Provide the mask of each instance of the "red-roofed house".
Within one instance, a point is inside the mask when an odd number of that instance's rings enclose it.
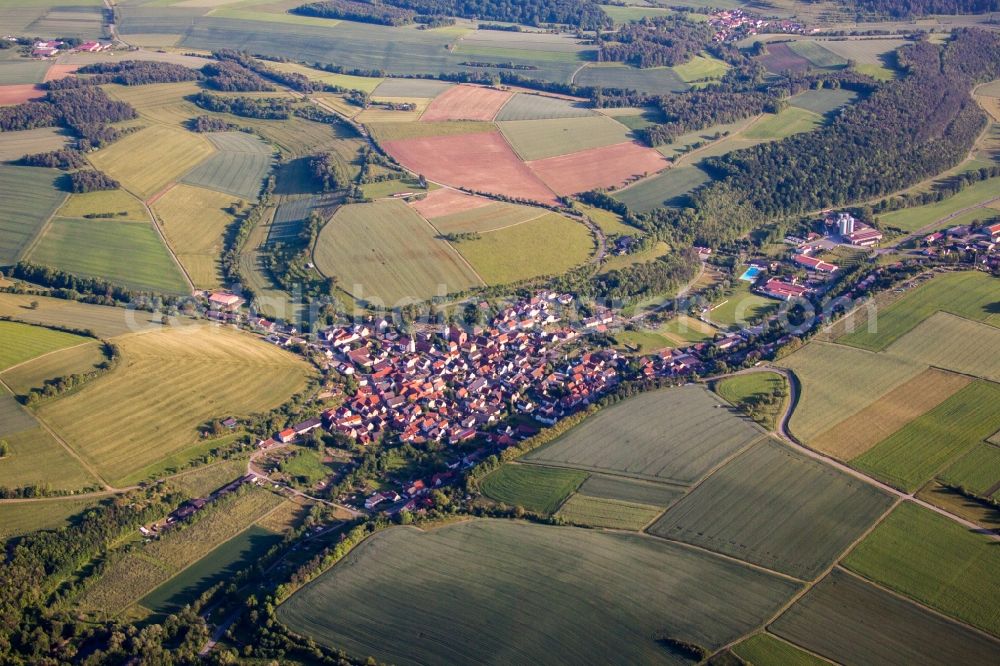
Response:
[[[838,266],[803,254],[798,254],[793,257],[793,261],[797,264],[807,269],[823,273],[833,273],[838,270]]]
[[[986,229],[990,235],[992,242],[1000,242],[1000,223],[999,223],[988,226]]]
[[[781,300],[790,300],[794,298],[800,298],[809,292],[809,289],[803,286],[794,284],[777,279],[770,279],[761,289],[765,294]]]
[[[229,311],[236,311],[245,301],[237,295],[225,292],[213,292],[209,297],[209,304],[213,309]]]

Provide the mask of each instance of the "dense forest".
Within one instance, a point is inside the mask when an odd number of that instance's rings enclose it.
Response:
[[[201,71],[205,78],[206,85],[220,91],[234,92],[273,91],[276,87],[266,81],[255,72],[232,60],[220,60],[203,66]]]
[[[715,29],[706,22],[691,21],[679,16],[645,18],[638,22],[626,24],[610,37],[614,41],[599,41],[599,61],[624,62],[642,68],[679,65],[686,62],[707,47],[711,42]]]
[[[168,83],[197,80],[199,76],[196,71],[177,64],[153,61],[124,60],[119,62],[92,63],[77,70],[77,74],[90,75],[85,77],[73,76],[47,82],[45,86],[50,90],[56,90],[112,83],[129,86],[143,85],[157,83]]]
[[[351,0],[324,0],[320,2],[313,2],[291,9],[292,13],[308,16],[335,19],[339,19],[393,26],[405,25],[414,22],[415,12],[392,6]]]
[[[133,107],[125,102],[113,100],[99,87],[88,87],[49,91],[43,99],[6,107],[0,107],[0,132],[24,130],[44,127],[63,126],[74,132],[79,138],[79,149],[84,150],[102,147],[119,138],[123,133],[107,124],[137,118],[137,113]]]
[[[597,3],[586,0],[521,0],[515,3],[504,0],[390,0],[390,4],[426,15],[442,15],[476,19],[495,20],[536,26],[549,23],[559,23],[587,29],[608,28],[612,27],[612,21],[600,8]]]
[[[979,14],[1000,11],[1000,0],[850,0],[849,5],[856,9],[894,18],[905,18],[941,14]]]
[[[901,47],[898,60],[908,73],[903,79],[883,85],[865,100],[845,109],[829,126],[773,143],[768,143],[706,160],[706,168],[721,181],[695,196],[696,200],[726,192],[741,193],[761,216],[770,217],[799,213],[876,197],[945,171],[963,159],[987,120],[968,92],[975,82],[995,78],[1000,74],[1000,36],[978,30],[962,30],[943,48],[925,41]]]
[[[290,115],[291,102],[287,99],[281,98],[258,98],[238,96],[234,97],[225,97],[202,92],[188,97],[191,102],[206,110],[219,113],[227,113],[242,117],[262,119],[287,119]]]
[[[69,181],[71,191],[75,193],[84,193],[105,190],[112,190],[120,188],[119,182],[102,172],[91,169],[85,169],[70,173],[67,177]]]
[[[71,149],[61,149],[53,151],[25,155],[17,162],[24,166],[29,166],[53,168],[64,170],[76,169],[86,166],[86,161],[83,155],[78,151]]]

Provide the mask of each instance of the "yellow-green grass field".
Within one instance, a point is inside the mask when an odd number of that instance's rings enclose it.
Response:
[[[544,467],[533,465],[506,464],[479,481],[479,488],[490,499],[512,506],[519,506],[529,511],[547,515],[555,513],[566,499],[587,479],[587,473],[574,470]]]
[[[196,82],[178,82],[176,83],[162,83],[132,86],[108,85],[104,88],[111,97],[129,103],[138,111],[140,118],[153,123],[178,127],[184,127],[185,123],[191,119],[206,113],[193,103],[184,98],[202,91],[202,87]]]
[[[655,638],[663,634],[714,650],[756,628],[800,588],[795,583],[678,545],[638,534],[532,524],[520,521],[472,520],[425,532],[411,527],[392,527],[367,539],[340,562],[278,607],[278,619],[293,631],[361,659],[367,654],[384,663],[474,663],[497,660],[512,663],[546,663],[555,654],[566,663],[668,664],[680,661]]]
[[[610,118],[601,115],[587,117],[514,121],[505,121],[497,123],[504,136],[521,159],[528,161],[563,155],[589,149],[627,142],[632,139],[631,130]]]
[[[160,478],[171,476],[171,482],[178,487],[195,494],[191,496],[203,495],[242,474],[235,474],[212,487],[204,489],[200,494],[193,491],[200,485],[208,485],[216,466],[211,464],[200,467],[188,467],[195,461],[211,458],[213,451],[223,449],[231,445],[243,435],[236,432],[216,438],[201,438],[195,445],[182,449],[162,458],[142,471],[143,475],[148,478]],[[237,459],[218,465],[222,468],[233,462],[243,465],[245,471],[246,459]]]
[[[712,308],[705,316],[718,326],[723,328],[743,325],[749,321],[760,318],[779,307],[778,301],[753,293],[748,282],[738,281],[718,302],[713,304]]]
[[[969,186],[952,196],[938,202],[910,208],[906,208],[879,215],[878,220],[882,226],[899,228],[910,233],[934,225],[940,221],[942,226],[955,226],[946,218],[964,209],[980,205],[986,202],[1000,197],[1000,179],[992,178]],[[979,212],[984,217],[989,217],[990,210]]]
[[[1000,328],[962,318],[945,312],[939,312],[932,315],[889,346],[884,352],[933,366],[1000,382],[1000,354],[989,353],[984,350],[1000,350]]]
[[[387,78],[374,91],[376,97],[418,97],[431,99],[455,85],[448,82],[426,79]]]
[[[965,455],[960,458],[937,476],[943,482],[955,488],[963,488],[967,491],[981,497],[996,497],[1000,491],[1000,446],[985,442],[980,442]]]
[[[826,666],[828,662],[768,633],[758,633],[732,647],[732,652],[747,663],[757,666]]]
[[[57,150],[63,148],[69,138],[65,131],[59,128],[39,128],[29,130],[0,132],[0,162],[19,160],[23,155]]]
[[[815,579],[841,556],[843,552],[890,508],[894,499],[869,484],[791,450],[771,439],[756,445],[715,472],[671,508],[649,530],[651,534],[696,545],[806,580]]]
[[[234,219],[227,209],[236,201],[234,196],[204,188],[181,184],[174,187],[156,201],[152,208],[160,223],[167,240],[197,288],[210,289],[218,286],[222,279],[220,261],[225,232]]]
[[[978,271],[964,271],[938,276],[907,293],[887,307],[879,309],[873,326],[871,320],[867,325],[836,339],[839,343],[879,352],[901,337],[937,311],[944,311],[967,319],[1000,325],[1000,314],[993,312],[990,307],[1000,299],[1000,280]]]
[[[166,532],[162,537],[111,561],[96,582],[89,586],[78,602],[80,610],[99,613],[102,617],[106,614],[116,615],[138,600],[178,574],[184,576],[187,568],[244,530],[283,502],[284,498],[268,491],[253,487],[244,492],[219,500],[219,505],[204,509],[203,517],[185,528]],[[161,601],[167,604],[169,596]]]
[[[255,136],[241,132],[219,132],[207,134],[211,143],[217,148],[217,152],[199,164],[184,175],[183,182],[192,185],[227,193],[245,200],[255,200],[260,193],[266,176],[273,166],[273,148]]]
[[[731,123],[714,125],[706,128],[685,133],[678,136],[670,143],[660,146],[656,148],[660,153],[669,158],[675,158],[682,154],[691,151],[697,151],[695,155],[699,155],[706,144],[721,140],[724,136],[738,136],[742,130],[755,121],[759,116],[754,116]]]
[[[994,660],[999,644],[979,632],[945,618],[890,592],[878,588],[840,569],[834,569],[832,573],[816,585],[769,626],[768,630],[835,663],[850,664],[892,663],[913,666],[932,666],[943,663],[968,664],[987,663]]]
[[[291,62],[273,62],[267,61],[266,66],[282,72],[300,74],[312,80],[352,90],[357,90],[368,93],[373,92],[385,79],[376,77],[367,77],[333,73]]]
[[[668,169],[654,176],[641,180],[626,188],[611,195],[636,212],[643,213],[664,205],[670,206],[681,203],[690,192],[711,179],[704,170],[692,165]]]
[[[402,193],[425,193],[427,190],[419,185],[419,179],[407,177],[408,178],[387,180],[371,183],[361,185],[362,195],[369,199],[379,199]]]
[[[64,348],[83,344],[89,342],[90,338],[57,330],[11,321],[0,320],[0,337],[3,341],[0,351],[0,372],[39,356]]]
[[[0,265],[11,265],[20,260],[52,214],[65,200],[67,194],[56,186],[62,174],[57,170],[32,167],[19,167],[0,165],[0,199],[3,203],[3,213],[0,217]]]
[[[827,49],[822,45],[814,41],[801,40],[789,42],[789,48],[795,53],[801,56],[810,62],[814,67],[826,69],[831,68],[835,69],[844,67],[848,64],[846,59]]]
[[[935,407],[973,380],[969,377],[932,368],[928,368],[875,400],[865,407],[809,441],[811,447],[842,460],[848,460],[862,454],[916,418]]]
[[[600,411],[556,440],[527,454],[522,460],[530,463],[621,475],[651,481],[685,485],[693,483],[719,464],[761,437],[763,431],[733,410],[721,409],[719,399],[701,386],[687,386],[643,393]]]
[[[874,353],[842,345],[813,341],[777,363],[793,371],[800,382],[801,391],[798,402],[789,424],[793,434],[807,442],[863,409],[873,402],[926,369],[922,364],[892,356]]]
[[[378,97],[376,101],[398,104],[411,104],[414,108],[410,110],[392,109],[376,106],[372,106],[360,112],[354,119],[358,122],[366,124],[376,124],[387,123],[392,124],[414,122],[419,119],[430,103],[430,99],[415,97]]]
[[[481,285],[481,280],[449,243],[439,238],[430,224],[400,200],[384,200],[365,204],[354,204],[341,207],[321,230],[313,254],[317,269],[326,276],[336,277],[340,287],[359,300],[369,301],[376,300],[391,306],[411,299],[417,301]]]
[[[924,413],[861,455],[851,460],[851,465],[893,486],[911,493],[930,479],[934,474],[1000,429],[1000,385],[978,379],[958,391],[936,407]]]
[[[807,109],[794,106],[790,106],[775,115],[767,114],[742,132],[742,138],[755,141],[776,141],[800,133],[811,131],[819,126],[824,122],[822,116]]]
[[[577,494],[568,499],[559,510],[556,516],[571,524],[590,527],[640,531],[662,512],[662,508],[643,504],[612,499],[591,497]]]
[[[657,507],[663,509],[671,505],[684,494],[683,489],[674,486],[637,480],[623,477],[598,474],[592,474],[580,486],[577,492],[582,496],[593,498],[608,499],[641,505]]]
[[[634,265],[651,261],[668,254],[672,250],[666,242],[658,241],[650,247],[635,253],[619,255],[606,256],[604,261],[599,269],[599,273],[603,274],[615,270],[619,270]]]
[[[639,230],[625,223],[620,215],[611,211],[591,206],[578,202],[574,202],[573,207],[582,213],[601,229],[605,234],[610,235],[618,234],[623,235],[634,235],[641,232]]]
[[[189,291],[187,282],[150,222],[140,222],[99,219],[80,219],[56,218],[49,226],[28,256],[31,262],[56,268],[78,275],[100,278],[140,290],[149,290],[162,293],[183,294]]]
[[[845,560],[846,567],[874,581],[999,637],[1000,635],[1000,550],[991,538],[970,531],[965,527],[934,512],[909,502],[903,502]]]
[[[47,380],[72,374],[82,374],[93,370],[107,359],[102,350],[104,343],[94,340],[87,342],[85,338],[83,344],[77,344],[44,354],[4,371],[0,372],[0,378],[16,394],[21,395],[27,393],[31,388],[42,387]]]
[[[728,64],[721,60],[709,55],[696,55],[687,62],[673,67],[673,69],[683,81],[688,83],[708,79],[714,79],[721,78],[731,68]]]
[[[197,427],[209,419],[261,412],[277,406],[304,387],[310,371],[304,361],[287,352],[227,328],[206,325],[166,329],[117,339],[123,357],[117,369],[70,395],[48,402],[39,409],[37,414],[106,477],[115,482],[137,481],[145,478],[143,470],[157,461],[198,441]]]
[[[846,60],[853,60],[857,71],[880,80],[891,80],[896,74],[892,52],[908,42],[900,39],[853,39],[851,40],[825,40],[820,43],[822,47]]]
[[[856,92],[842,88],[833,89],[827,88],[810,89],[795,95],[788,99],[789,105],[810,111],[817,114],[823,115],[854,102],[858,96]]]
[[[56,212],[59,216],[69,218],[83,218],[87,215],[115,214],[115,220],[148,221],[149,217],[141,202],[133,196],[121,189],[115,189],[70,195],[63,206]]]
[[[753,406],[754,411],[753,418],[770,430],[775,429],[777,417],[783,412],[785,399],[780,399],[772,405],[764,404],[754,405],[755,402],[782,391],[788,392],[787,382],[782,375],[772,372],[753,372],[723,379],[715,384],[714,389],[718,394],[736,407]]]
[[[615,342],[622,347],[633,353],[644,355],[673,346],[673,342],[665,336],[649,329],[637,329],[635,330],[625,330],[614,333]]]
[[[462,233],[483,233],[495,231],[547,215],[547,209],[496,202],[476,208],[435,218],[431,223],[441,234]]]
[[[0,503],[0,540],[27,533],[42,530],[58,529],[67,525],[70,518],[95,505],[95,499],[54,499],[27,503]]]
[[[659,326],[656,330],[676,345],[683,346],[711,340],[719,333],[718,329],[705,322],[690,316],[682,314],[672,318]]]
[[[587,228],[582,224],[556,213],[549,213],[526,222],[483,234],[477,239],[456,242],[455,246],[485,283],[490,285],[510,283],[546,275],[557,275],[583,263],[588,259],[594,248],[594,242]]]
[[[426,137],[431,136],[441,136],[488,132],[494,131],[495,127],[492,123],[476,121],[444,121],[440,122],[380,122],[367,125],[372,135],[379,143],[383,142]]]
[[[211,143],[201,135],[182,129],[157,125],[148,127],[126,136],[108,147],[88,156],[95,167],[119,181],[125,189],[145,200],[157,193],[211,155],[215,150]]]
[[[521,92],[512,96],[497,114],[495,121],[534,120],[577,117],[596,115],[596,111],[587,107],[584,103],[538,94]]]
[[[334,125],[316,122],[297,117],[281,120],[263,120],[242,118],[223,114],[218,117],[236,125],[248,127],[259,133],[278,148],[289,155],[298,156],[314,154],[323,150],[332,150],[356,155],[362,143],[351,129],[342,123]]]
[[[245,457],[238,457],[212,463],[191,469],[169,479],[170,485],[186,493],[192,497],[204,497],[220,487],[241,476],[246,473],[247,461]],[[207,443],[213,446],[225,446],[232,443],[237,436],[228,436]]]
[[[35,324],[64,326],[92,331],[97,337],[105,338],[142,330],[147,330],[152,327],[159,328],[159,317],[150,313],[122,308],[86,304],[69,300],[40,296],[0,293],[0,316]]]
[[[94,486],[100,485],[97,479],[92,475],[57,441],[44,428],[37,426],[11,433],[0,434],[0,440],[8,442],[9,454],[0,459],[0,486],[11,488],[20,488],[33,486],[60,491],[75,491]]]

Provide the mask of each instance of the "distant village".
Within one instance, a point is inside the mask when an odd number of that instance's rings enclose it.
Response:
[[[767,20],[738,8],[715,11],[710,14],[709,24],[717,29],[712,41],[719,42],[737,41],[763,32],[774,33],[802,34],[806,32],[804,25],[798,22],[786,19]]]
[[[112,49],[112,43],[90,40],[78,43],[61,40],[36,40],[31,46],[30,54],[33,58],[46,59],[73,52],[90,53],[96,53]],[[18,37],[11,35],[5,35],[2,39],[9,42],[19,42]]]

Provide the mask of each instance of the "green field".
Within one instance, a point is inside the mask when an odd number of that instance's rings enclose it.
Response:
[[[218,505],[206,509],[200,518],[181,529],[169,530],[158,540],[147,543],[141,548],[133,550],[109,563],[98,580],[89,586],[77,603],[81,610],[99,613],[103,617],[109,614],[116,615],[178,574],[182,577],[175,587],[169,587],[160,594],[155,594],[151,602],[169,609],[175,601],[193,593],[187,586],[198,584],[210,575],[211,560],[200,565],[199,560],[244,531],[253,523],[283,502],[283,497],[251,486],[249,490],[220,499]],[[189,575],[186,568],[194,564],[197,568]],[[225,554],[233,555],[228,549]]]
[[[0,486],[15,488],[34,486],[56,490],[74,491],[99,484],[97,480],[90,474],[45,430],[26,413],[17,414],[12,411],[21,409],[5,390],[0,396],[0,416],[4,417],[0,430],[0,440],[8,442],[10,452],[0,460]]]
[[[821,42],[823,48],[845,59],[854,61],[857,71],[874,77],[881,80],[890,80],[896,76],[894,51],[908,42],[898,39],[850,39],[848,40],[830,40]]]
[[[1000,328],[958,317],[945,312],[937,312],[891,344],[885,353],[912,360],[932,366],[993,380],[1000,381],[1000,354],[983,354],[983,349],[1000,349]]]
[[[0,293],[0,316],[8,317],[21,321],[43,325],[52,325],[69,327],[92,331],[97,336],[103,338],[118,336],[124,333],[144,330],[154,327],[159,328],[159,317],[149,313],[121,308],[86,304],[69,300],[40,296]],[[34,308],[33,303],[39,304]]]
[[[57,150],[65,147],[69,137],[67,132],[61,128],[51,127],[44,127],[30,130],[0,132],[0,162],[17,160],[27,154]]]
[[[518,93],[512,96],[496,115],[496,121],[519,121],[572,118],[592,116],[596,114],[583,103],[535,94]]]
[[[248,200],[255,200],[260,192],[265,177],[272,167],[272,149],[257,138],[250,134],[235,132],[237,133],[213,133],[208,135],[210,140],[216,147],[218,152],[208,158],[184,175],[182,182],[230,194]]]
[[[632,479],[596,474],[591,474],[578,489],[578,493],[582,496],[615,500],[619,501],[664,508],[670,505],[683,495],[683,491],[678,488],[661,484],[639,481]]]
[[[433,98],[455,85],[452,83],[427,79],[408,79],[398,78],[396,79],[386,79],[373,89],[372,97],[410,97]]]
[[[442,234],[475,232],[482,233],[493,231],[541,217],[547,213],[546,209],[497,202],[469,210],[450,214],[434,218],[431,224]]]
[[[847,664],[905,664],[919,666],[936,666],[944,663],[957,664],[985,664],[994,660],[1000,644],[970,629],[941,617],[891,593],[883,591],[846,573],[837,570],[818,584],[768,628],[779,636],[836,662]]]
[[[124,359],[115,370],[75,392],[42,405],[37,414],[80,454],[110,480],[123,483],[147,478],[143,470],[165,457],[198,443],[197,428],[208,419],[256,413],[273,408],[304,388],[309,369],[300,358],[250,336],[223,327],[200,326],[176,327],[116,339]]]
[[[672,69],[667,67],[642,69],[620,64],[602,64],[600,65],[589,65],[580,70],[574,78],[574,83],[580,86],[597,86],[607,88],[627,88],[650,94],[664,94],[684,91],[689,87]]]
[[[946,274],[925,282],[885,308],[879,310],[874,330],[869,330],[871,324],[837,339],[839,343],[879,352],[937,311],[943,311],[977,321],[997,322],[997,316],[990,308],[1000,299],[1000,280],[978,271],[967,271]]]
[[[548,515],[554,513],[560,506],[579,486],[587,478],[587,474],[579,471],[526,465],[505,464],[499,469],[482,479],[479,484],[483,493],[494,500],[512,506],[521,506],[527,510]]]
[[[642,536],[508,521],[477,520],[423,532],[413,528],[391,528],[370,538],[338,564],[278,607],[278,619],[296,632],[360,658],[371,655],[380,661],[400,664],[501,662],[508,663],[548,663],[554,656],[565,663],[610,663],[679,664],[679,658],[655,639],[668,636],[714,649],[759,625],[798,589],[794,583],[674,544]]]
[[[848,63],[846,59],[827,49],[823,46],[816,42],[808,41],[794,41],[789,43],[789,48],[795,53],[801,56],[810,62],[813,66],[823,69],[838,69],[846,67]]]
[[[678,158],[681,154],[694,150],[702,151],[707,144],[722,140],[724,135],[728,136],[733,135],[737,137],[742,130],[756,120],[758,116],[751,117],[730,123],[713,125],[703,129],[688,132],[678,135],[672,142],[657,147],[658,152],[669,158]],[[626,119],[618,117],[620,123]],[[653,115],[652,120],[656,120],[656,115]],[[654,124],[648,120],[646,124]]]
[[[78,275],[101,278],[136,289],[172,294],[183,294],[189,291],[186,281],[156,232],[148,222],[138,222],[97,219],[78,219],[56,218],[28,256],[31,262],[56,268]]]
[[[87,215],[97,215],[111,213],[115,215],[115,219],[139,221],[149,221],[149,216],[141,202],[133,196],[120,189],[110,190],[70,195],[63,206],[56,212],[59,216],[69,218],[83,218]]]
[[[55,529],[67,526],[69,518],[95,505],[95,499],[57,499],[26,503],[0,503],[0,540],[34,531]]]
[[[855,102],[859,96],[856,92],[842,88],[833,89],[827,88],[811,89],[791,97],[788,101],[791,106],[806,110],[821,115],[825,115],[835,110]]]
[[[648,354],[666,348],[672,347],[673,343],[669,338],[656,332],[648,330],[625,330],[620,332],[615,332],[613,337],[616,343],[621,347],[625,347],[628,352],[640,354]]]
[[[80,343],[51,352],[10,369],[0,372],[0,378],[17,395],[26,394],[30,389],[43,386],[46,380],[73,374],[81,374],[94,370],[96,366],[108,360],[103,351],[103,344],[99,341],[82,338]],[[40,330],[32,326],[33,330]]]
[[[599,270],[599,274],[604,274],[614,270],[619,270],[637,264],[649,262],[666,255],[670,253],[671,249],[669,245],[662,241],[658,241],[648,248],[631,254],[606,256]]]
[[[376,199],[390,197],[395,194],[404,193],[421,193],[426,192],[426,189],[420,186],[418,179],[412,178],[405,178],[403,179],[385,180],[383,181],[361,185],[361,190],[364,197],[370,199]]]
[[[558,439],[526,455],[523,460],[540,464],[567,467],[684,485],[692,483],[730,456],[760,437],[762,433],[747,420],[730,411],[717,408],[719,401],[702,387],[690,386],[646,392],[602,410]]]
[[[720,469],[674,506],[649,530],[652,534],[693,544],[807,580],[814,579],[837,559],[847,548],[891,506],[892,500],[872,486],[792,451],[772,440],[759,444]]]
[[[556,516],[572,524],[592,527],[640,531],[662,512],[662,508],[648,505],[605,498],[598,498],[577,494],[568,499],[559,510]]]
[[[964,488],[969,492],[981,496],[987,496],[1000,482],[1000,446],[980,442],[965,455],[957,460],[937,476],[943,481],[952,486]],[[996,496],[1000,489],[996,489],[991,495]]]
[[[798,402],[789,423],[791,431],[799,438],[807,442],[828,430],[841,421],[860,411],[879,398],[924,370],[926,367],[914,362],[883,354],[877,354],[842,345],[814,341],[787,357],[780,360],[778,364],[793,371],[800,382],[801,390]]]
[[[168,613],[179,611],[183,606],[196,600],[200,594],[213,585],[222,581],[250,566],[271,547],[281,541],[281,536],[269,530],[256,526],[251,527],[217,547],[180,573],[139,600],[141,605],[155,612]]]
[[[913,492],[947,464],[1000,429],[1000,385],[980,380],[972,383],[961,389],[939,405],[915,419],[863,454],[851,460],[853,466],[898,488]]]
[[[0,201],[5,202],[0,213],[0,266],[15,264],[42,229],[45,223],[66,198],[66,193],[58,189],[57,183],[61,176],[59,171],[34,167],[17,167],[0,165]]]
[[[925,228],[930,231],[938,225],[942,227],[958,224],[949,218],[960,211],[1000,197],[1000,179],[993,178],[972,184],[956,194],[941,201],[911,208],[905,208],[895,211],[878,215],[877,219],[882,227],[894,227],[909,232],[915,232]],[[979,212],[980,216],[984,218],[996,213],[987,209]]]
[[[846,567],[876,582],[995,635],[1000,635],[1000,554],[995,541],[987,536],[972,532],[965,527],[928,509],[906,502],[901,505],[860,544],[843,563]]]
[[[657,332],[666,337],[675,344],[681,346],[712,340],[719,331],[705,322],[686,315],[679,315],[670,319],[657,328]]]
[[[828,662],[800,649],[789,643],[779,639],[768,633],[756,634],[734,646],[731,651],[746,662],[755,666],[825,666]]]
[[[375,139],[379,142],[383,142],[426,137],[431,136],[444,136],[495,131],[495,127],[492,123],[475,121],[406,122],[377,122],[366,125]]]
[[[282,72],[300,74],[312,80],[321,82],[351,90],[357,90],[368,93],[374,91],[385,79],[378,77],[367,77],[333,73],[324,70],[308,67],[291,62],[264,62],[268,67]]]
[[[505,284],[538,277],[544,275],[559,275],[587,261],[594,249],[594,242],[588,229],[581,223],[556,213],[548,213],[532,220],[483,234],[478,239],[456,242],[455,247],[485,283],[490,285]]]
[[[0,337],[3,341],[3,345],[0,349],[0,372],[36,357],[67,347],[83,344],[91,340],[90,338],[52,329],[24,324],[17,322],[0,320]]]
[[[722,397],[737,407],[753,406],[756,420],[770,430],[776,428],[776,419],[783,410],[785,400],[780,400],[774,405],[762,404],[755,406],[754,402],[772,395],[781,390],[788,391],[787,381],[782,375],[770,372],[755,372],[731,377],[720,381],[714,386],[714,390]]]
[[[621,216],[616,213],[600,208],[589,206],[578,202],[574,204],[574,208],[580,211],[599,227],[606,234],[611,235],[615,234],[628,235],[633,235],[638,233],[638,229],[628,224],[624,223]]]
[[[721,78],[730,68],[729,64],[712,56],[695,55],[692,59],[685,63],[673,67],[674,72],[685,82],[690,82],[708,79],[714,79]]]
[[[320,232],[314,251],[316,268],[326,276],[336,277],[340,286],[357,299],[392,306],[411,300],[417,301],[481,285],[479,278],[450,244],[439,238],[433,228],[402,201],[386,200],[363,204],[342,206]]]
[[[766,114],[757,122],[743,131],[742,138],[758,142],[779,140],[800,133],[811,131],[823,124],[823,118],[818,113],[796,106],[790,106],[775,115]]]
[[[334,472],[334,468],[322,461],[322,454],[314,449],[299,448],[296,455],[283,462],[280,467],[281,472],[291,477],[298,486],[311,486],[328,477]]]
[[[749,283],[742,281],[738,282],[719,300],[705,316],[715,324],[721,327],[742,327],[749,321],[761,318],[780,307],[779,302],[752,292]]]
[[[636,212],[643,213],[664,205],[680,205],[691,191],[710,180],[709,174],[697,167],[689,166],[670,168],[655,176],[642,180],[623,190],[613,193],[613,197]]]
[[[504,136],[521,159],[528,161],[542,159],[625,142],[632,140],[631,131],[623,125],[606,116],[594,115],[585,117],[533,120],[506,121],[497,123]]]

